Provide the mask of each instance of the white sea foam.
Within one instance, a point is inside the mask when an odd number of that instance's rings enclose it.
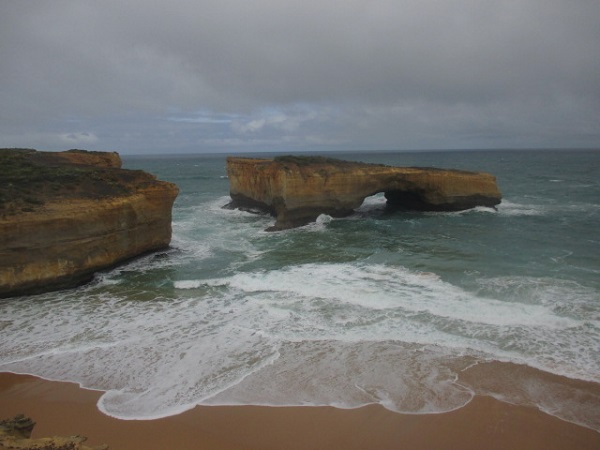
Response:
[[[331,216],[324,214],[320,214],[317,218],[315,222],[320,225],[326,225],[330,223],[333,219]]]
[[[174,282],[174,287],[178,289],[196,289],[202,286],[204,281],[200,280],[180,280]]]
[[[494,214],[498,212],[499,211],[495,208],[481,206],[477,206],[477,207],[472,208],[465,211],[460,211],[457,213],[462,214],[473,212],[482,213],[489,213]]]
[[[497,207],[498,213],[505,216],[537,216],[544,215],[546,212],[541,205],[531,204],[527,204],[515,203],[509,200],[503,199],[501,203]]]
[[[473,392],[455,383],[456,371],[468,365],[470,361],[433,346],[424,347],[387,341],[356,343],[341,343],[333,341],[303,341],[283,344],[279,358],[239,384],[207,400],[206,404],[261,404],[281,406],[296,405],[332,405],[342,408],[352,408],[375,403],[394,411],[412,413],[426,413],[447,411],[461,407],[472,398]]]
[[[501,278],[482,280],[482,292],[469,292],[442,280],[437,274],[411,271],[397,266],[342,263],[334,264],[306,264],[274,270],[258,270],[215,279],[175,281],[175,288],[186,292],[204,286],[214,288],[197,293],[200,297],[145,302],[125,301],[87,286],[85,300],[68,291],[60,301],[23,300],[4,308],[2,333],[12,339],[0,341],[1,370],[34,373],[47,378],[75,381],[87,387],[106,390],[99,407],[107,414],[122,418],[151,418],[169,415],[202,404],[332,405],[349,408],[375,402],[395,411],[419,413],[447,411],[467,403],[475,391],[456,383],[457,374],[482,357],[526,363],[549,371],[597,381],[598,358],[593,355],[600,336],[600,325],[576,308],[565,312],[566,294],[575,287],[546,280]],[[576,296],[591,294],[580,286]]]
[[[461,407],[476,393],[487,393],[512,402],[534,405],[560,417],[600,430],[600,426],[584,417],[593,415],[590,399],[570,401],[581,394],[552,386],[527,379],[515,380],[515,390],[494,391],[489,384],[477,384],[460,378],[478,363],[497,360],[522,364],[569,377],[600,382],[600,303],[596,289],[574,281],[559,279],[561,265],[578,263],[593,274],[594,266],[577,259],[577,251],[558,246],[545,256],[553,271],[516,276],[468,262],[457,264],[435,256],[441,235],[452,240],[452,224],[500,219],[525,216],[549,217],[557,212],[598,211],[594,204],[553,204],[537,197],[503,200],[498,209],[478,208],[451,215],[450,221],[435,214],[381,221],[374,231],[339,230],[346,226],[326,216],[299,230],[273,234],[262,231],[274,221],[271,217],[221,208],[230,198],[206,195],[199,202],[183,189],[174,213],[172,250],[137,260],[100,276],[99,282],[70,291],[0,302],[0,370],[31,373],[51,379],[75,381],[86,387],[105,390],[99,406],[107,414],[126,419],[162,417],[202,404],[326,405],[349,408],[376,402],[391,410],[415,413],[441,412]],[[386,207],[382,194],[367,198],[354,217],[362,219],[361,214],[376,215]],[[465,246],[485,250],[489,235],[481,228]],[[424,229],[429,224],[427,235],[406,237],[404,231]],[[413,251],[400,253],[421,238]],[[598,242],[586,237],[590,247]],[[413,253],[423,250],[423,259]],[[434,227],[441,221],[444,229]]]
[[[360,207],[356,209],[356,212],[360,214],[360,213],[367,214],[383,210],[385,209],[387,202],[385,198],[384,193],[380,193],[372,196],[366,197]]]
[[[509,303],[491,298],[482,298],[444,282],[432,273],[413,272],[400,267],[377,265],[364,266],[345,264],[308,264],[275,271],[237,274],[226,280],[228,285],[247,293],[264,292],[270,297],[286,301],[290,299],[320,299],[351,304],[373,310],[401,308],[405,314],[428,313],[436,316],[493,325],[512,326],[524,325],[529,326],[541,325],[564,328],[575,325],[572,320],[558,316],[544,306],[515,303]]]

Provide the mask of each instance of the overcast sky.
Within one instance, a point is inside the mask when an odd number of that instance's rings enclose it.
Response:
[[[515,148],[600,147],[600,0],[101,0],[0,0],[0,147],[28,147],[42,150],[85,149],[118,151],[123,154],[152,153],[394,149]]]

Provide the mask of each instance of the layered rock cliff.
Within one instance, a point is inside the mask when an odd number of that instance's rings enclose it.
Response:
[[[178,189],[174,184],[158,180],[152,175],[142,171],[121,169],[121,161],[117,153],[73,151],[52,153],[29,150],[2,149],[0,153],[0,297],[37,293],[77,285],[90,280],[95,272],[112,266],[139,255],[167,247],[171,238],[171,211]]]
[[[272,160],[235,157],[227,157],[227,170],[230,183],[230,193],[232,200],[228,207],[264,210],[276,217],[276,224],[269,230],[280,230],[303,225],[313,221],[321,214],[341,217],[351,214],[368,196],[384,192],[389,206],[393,208],[432,211],[456,211],[481,206],[493,207],[501,202],[501,195],[497,187],[495,177],[487,173],[429,168],[393,167],[337,160],[329,158],[287,156]]]

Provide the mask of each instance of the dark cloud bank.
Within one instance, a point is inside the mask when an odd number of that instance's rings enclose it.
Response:
[[[349,0],[341,1],[305,0],[95,1],[75,0],[71,1],[3,1],[0,6],[0,146],[22,146],[49,149],[82,148],[116,150],[127,153],[282,150],[505,148],[600,147],[600,1],[532,0],[486,2],[471,0]]]

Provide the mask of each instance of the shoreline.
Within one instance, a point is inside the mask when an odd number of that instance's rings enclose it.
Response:
[[[30,416],[36,423],[32,437],[82,435],[88,437],[87,446],[107,444],[111,450],[148,449],[208,449],[217,450],[320,449],[343,448],[347,450],[370,449],[384,450],[401,448],[420,449],[545,449],[600,449],[600,432],[559,419],[532,407],[512,405],[487,396],[476,396],[465,407],[446,413],[417,415],[394,413],[376,404],[349,410],[330,407],[204,406],[199,406],[178,415],[156,420],[121,420],[102,414],[95,405],[103,392],[80,388],[77,384],[44,380],[33,376],[0,372],[0,420],[11,418],[20,413]]]

